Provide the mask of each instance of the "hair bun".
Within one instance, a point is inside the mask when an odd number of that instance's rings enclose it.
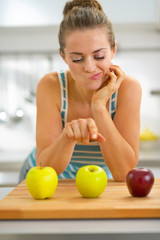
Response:
[[[86,7],[93,7],[101,11],[103,11],[103,9],[100,3],[96,0],[74,0],[66,2],[63,12],[64,18],[73,8],[78,7],[76,8],[83,7],[81,8]]]

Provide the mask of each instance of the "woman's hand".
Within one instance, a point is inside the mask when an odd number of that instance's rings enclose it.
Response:
[[[110,68],[110,72],[106,73],[106,80],[98,90],[96,91],[95,92],[92,98],[92,105],[97,104],[99,104],[105,106],[107,102],[114,92],[116,92],[119,87],[125,76],[125,74],[119,66],[115,65],[111,65]]]
[[[104,142],[105,140],[105,138],[99,133],[94,120],[91,118],[87,118],[89,119],[80,119],[74,120],[70,122],[68,122],[65,126],[64,130],[63,130],[66,135],[69,139],[73,139],[75,141],[80,143],[87,144],[90,142],[88,141],[95,141]]]

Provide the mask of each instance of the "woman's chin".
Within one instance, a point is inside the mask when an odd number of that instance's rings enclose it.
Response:
[[[94,91],[100,89],[103,83],[103,81],[98,81],[94,83],[93,83],[88,86],[89,89],[90,87],[90,90]]]

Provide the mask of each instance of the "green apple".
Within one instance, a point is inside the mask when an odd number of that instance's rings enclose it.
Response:
[[[58,184],[58,177],[56,171],[51,167],[44,167],[36,166],[38,167],[34,167],[29,170],[26,177],[26,184],[29,192],[32,196],[33,198],[38,199],[42,199],[51,198],[55,192],[56,189]]]
[[[78,190],[83,197],[90,198],[95,198],[101,195],[104,191],[107,185],[107,175],[104,170],[104,169],[96,165],[88,165],[81,167],[78,171],[76,175],[76,185]]]

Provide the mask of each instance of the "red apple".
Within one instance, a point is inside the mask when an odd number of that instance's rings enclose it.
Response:
[[[152,187],[154,182],[154,176],[151,170],[146,168],[136,168],[130,171],[129,171],[126,177],[126,181],[128,189],[130,193],[133,197],[144,197],[148,195],[151,190]]]

